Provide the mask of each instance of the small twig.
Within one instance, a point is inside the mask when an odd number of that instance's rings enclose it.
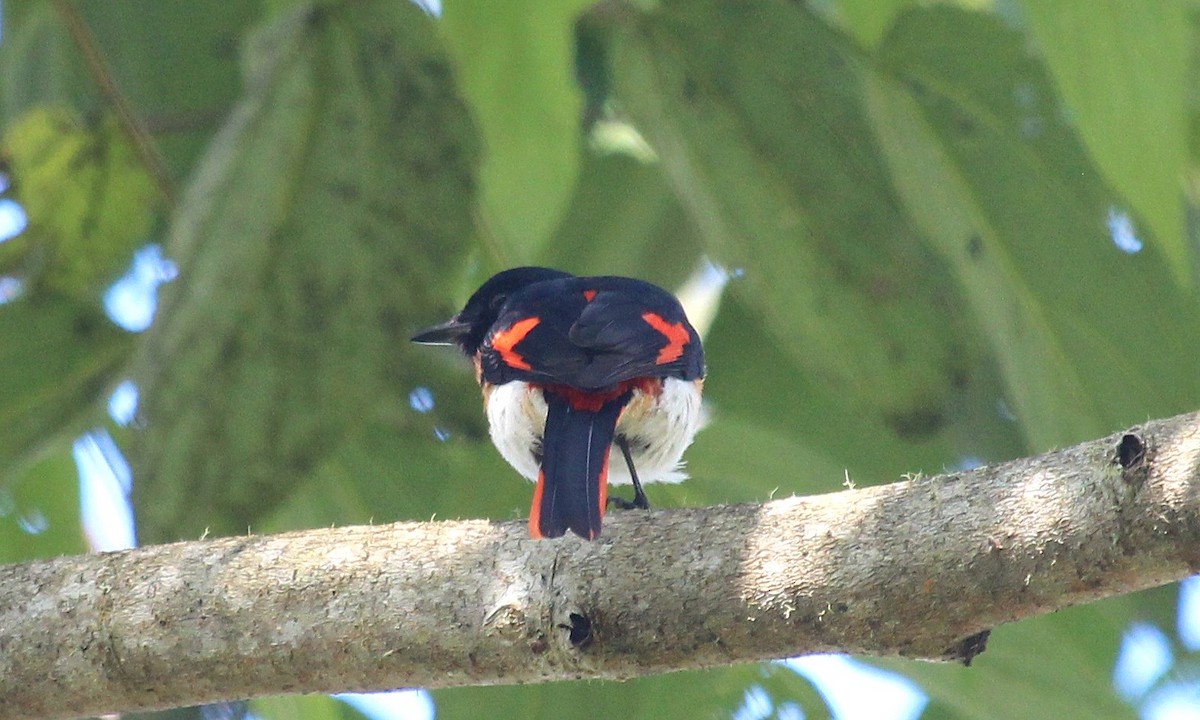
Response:
[[[91,33],[79,12],[69,0],[53,0],[54,5],[81,54],[88,69],[101,94],[116,112],[120,126],[133,144],[142,164],[153,179],[161,196],[169,206],[174,204],[175,194],[173,181],[159,150],[142,122],[118,86],[116,79],[100,51]]]

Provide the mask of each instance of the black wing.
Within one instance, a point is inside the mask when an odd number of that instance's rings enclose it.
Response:
[[[675,297],[650,283],[619,277],[567,278],[538,284],[509,299],[483,345],[481,361],[484,378],[497,384],[513,380],[561,384],[585,390],[603,390],[623,381],[646,377],[676,377],[692,380],[704,376],[704,362],[701,341]]]

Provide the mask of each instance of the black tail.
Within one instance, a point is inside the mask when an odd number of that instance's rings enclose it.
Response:
[[[553,390],[545,390],[548,411],[543,443],[543,459],[528,526],[533,537],[553,538],[561,536],[568,530],[586,539],[595,539],[600,533],[607,500],[608,459],[618,417],[632,395],[629,391],[603,402],[576,392],[568,396]]]

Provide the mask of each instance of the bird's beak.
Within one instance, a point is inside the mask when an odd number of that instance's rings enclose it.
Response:
[[[455,344],[469,333],[471,328],[470,323],[462,322],[456,317],[445,322],[422,330],[411,337],[411,342],[430,345],[451,345]]]

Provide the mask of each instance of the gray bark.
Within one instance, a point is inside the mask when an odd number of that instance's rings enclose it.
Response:
[[[178,543],[107,554],[67,557],[0,567],[0,718],[55,718],[184,705],[269,694],[536,682],[573,678],[619,678],[827,651],[932,659],[971,656],[974,647],[963,640],[1001,623],[1176,580],[1200,570],[1200,414],[1189,414],[1044,455],[966,472],[816,496],[744,505],[613,513],[597,542],[529,540],[523,524],[480,521],[403,523]]]

